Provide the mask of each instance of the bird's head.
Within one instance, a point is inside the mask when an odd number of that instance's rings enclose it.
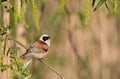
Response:
[[[49,35],[45,34],[44,34],[42,35],[41,36],[39,40],[43,41],[44,42],[49,46],[50,46],[50,41],[51,43]]]

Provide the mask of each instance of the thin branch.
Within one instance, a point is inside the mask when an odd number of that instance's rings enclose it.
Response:
[[[110,10],[106,2],[105,1],[105,5],[108,11],[110,11]]]
[[[9,39],[11,39],[15,42],[17,43],[24,48],[27,49],[25,46],[14,38],[13,37],[9,37]]]
[[[51,70],[55,73],[62,79],[63,79],[65,78],[56,71],[48,64],[42,59],[38,59],[39,61],[45,65]]]

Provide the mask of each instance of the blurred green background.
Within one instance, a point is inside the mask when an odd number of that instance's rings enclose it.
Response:
[[[58,72],[67,79],[120,79],[120,49],[120,20],[119,5],[118,8],[118,14],[116,15],[106,9],[105,5],[101,6],[97,11],[93,12],[91,6],[90,9],[91,9],[89,19],[87,25],[83,23],[85,18],[86,4],[86,0],[70,0],[67,2],[63,11],[61,14],[58,14],[60,4],[60,0],[35,0],[36,5],[37,5],[39,21],[40,25],[40,30],[37,29],[35,23],[32,9],[32,6],[28,4],[24,4],[24,16],[26,23],[29,27],[27,29],[20,21],[17,26],[15,25],[14,24],[14,20],[12,11],[11,10],[10,19],[10,32],[13,37],[16,37],[16,39],[26,46],[28,46],[35,41],[39,39],[40,35],[45,33],[46,34],[50,35],[51,39],[51,47],[50,47],[48,55],[44,58],[47,63],[51,66]],[[32,79],[59,79],[59,76],[58,76],[44,65],[35,59],[33,59],[32,66],[30,67],[30,71],[32,75]],[[24,53],[25,49],[24,50],[21,46],[19,52],[20,54]],[[2,21],[2,9],[0,12],[0,21]],[[0,79],[5,79],[1,77],[0,77]]]

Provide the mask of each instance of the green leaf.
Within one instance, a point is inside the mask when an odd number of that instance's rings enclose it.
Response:
[[[79,15],[79,18],[84,25],[85,15],[81,13],[77,14]]]
[[[26,77],[23,78],[26,79],[31,79],[31,75],[30,75]]]
[[[101,7],[107,0],[100,0],[97,4],[94,10],[92,11],[94,11]]]
[[[30,60],[24,65],[22,69],[22,73],[24,73],[28,67],[32,64],[32,59]]]
[[[19,79],[18,75],[16,73],[13,77],[13,79]]]
[[[2,72],[7,70],[10,66],[8,65],[2,65],[0,68],[0,69]]]
[[[95,1],[97,0],[92,0],[92,7],[94,7]]]
[[[17,47],[14,47],[13,52],[16,53],[17,53],[17,51],[21,48]]]

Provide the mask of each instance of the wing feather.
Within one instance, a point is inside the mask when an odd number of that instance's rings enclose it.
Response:
[[[48,50],[48,45],[45,43],[41,41],[36,41],[36,42],[29,46],[25,53],[20,57],[25,58],[29,55],[34,55],[34,56],[42,58],[44,53],[46,53]]]

